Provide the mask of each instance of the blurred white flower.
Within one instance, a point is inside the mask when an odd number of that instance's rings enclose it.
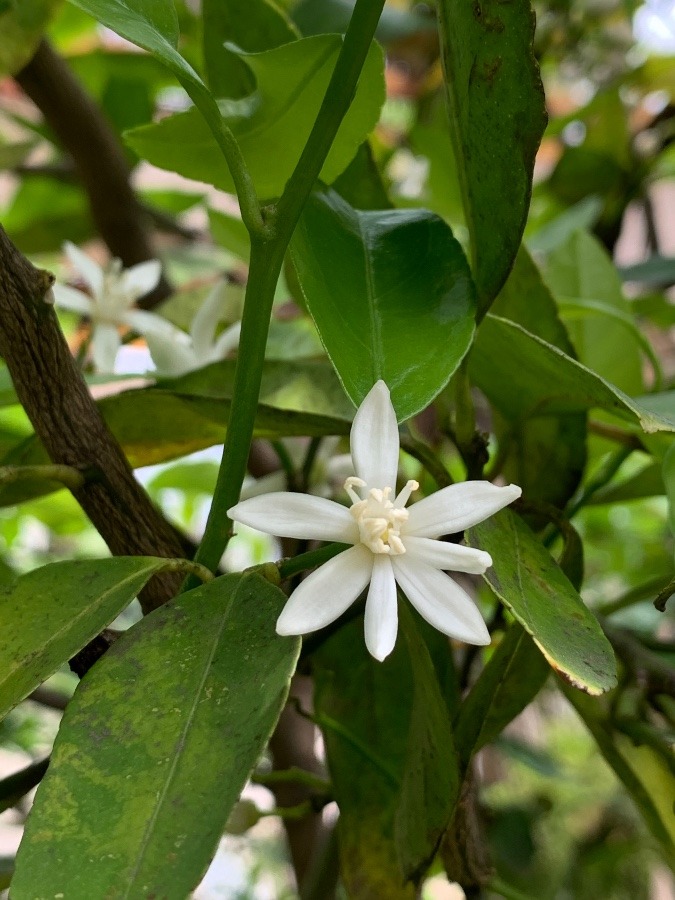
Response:
[[[237,322],[231,325],[216,337],[216,330],[224,312],[227,286],[225,282],[219,282],[209,293],[193,319],[189,335],[173,326],[171,331],[144,334],[159,375],[177,376],[223,359],[238,346],[241,324]]]
[[[648,0],[634,12],[633,29],[635,37],[644,47],[653,52],[666,55],[675,55],[675,3],[671,0]]]
[[[410,480],[397,496],[395,490],[399,451],[399,435],[388,387],[379,380],[358,409],[351,431],[351,453],[356,476],[347,479],[344,486],[352,502],[350,509],[325,498],[287,492],[268,494],[239,502],[227,514],[234,520],[275,536],[340,542],[354,545],[315,570],[292,594],[277,622],[278,634],[304,634],[324,627],[341,615],[369,584],[365,615],[365,639],[369,652],[380,661],[392,652],[397,634],[397,583],[425,620],[443,633],[469,643],[488,644],[491,637],[473,600],[445,571],[482,574],[492,563],[489,553],[436,539],[466,529],[491,516],[521,495],[521,489],[514,485],[499,487],[482,480],[452,485],[406,508],[406,504],[418,484]]]
[[[66,242],[63,249],[71,265],[89,287],[90,294],[61,284],[55,284],[53,288],[55,301],[58,306],[90,318],[92,331],[91,348],[94,365],[99,372],[113,372],[117,353],[121,344],[119,326],[125,326],[147,337],[148,333],[167,334],[173,327],[166,320],[149,312],[133,308],[136,301],[156,287],[160,279],[161,265],[157,260],[148,261],[124,270],[119,259],[112,259],[106,268],[102,268],[72,243]]]

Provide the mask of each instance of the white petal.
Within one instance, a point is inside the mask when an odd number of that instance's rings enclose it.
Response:
[[[394,410],[390,398],[390,392],[383,380],[379,380],[374,386],[362,402],[355,416],[351,431],[351,452],[357,476],[365,481],[369,488],[395,487],[399,453],[399,434]]]
[[[305,634],[324,627],[339,617],[358,597],[365,588],[371,576],[373,554],[361,544],[339,554],[308,576],[292,594],[277,621],[276,630],[281,635]]]
[[[333,501],[304,494],[288,492],[279,492],[252,498],[238,503],[228,511],[228,515],[232,520],[240,522],[263,532],[280,537],[333,541],[356,544],[359,539],[358,528],[348,509]]]
[[[232,325],[223,331],[216,341],[208,358],[212,361],[218,361],[227,357],[230,352],[238,347],[241,329],[241,322],[237,322]]]
[[[521,496],[522,489],[515,485],[500,487],[486,481],[469,481],[449,486],[410,506],[408,520],[401,529],[403,533],[424,537],[435,538],[441,535],[457,533],[478,523],[494,514]]]
[[[483,645],[490,644],[489,632],[476,605],[465,591],[448,576],[438,570],[411,558],[406,554],[392,558],[395,577],[405,594],[421,615],[435,628],[445,634],[468,643]]]
[[[190,332],[196,354],[206,356],[214,342],[216,327],[224,311],[224,300],[223,289],[226,283],[220,282],[207,295],[192,321]]]
[[[66,241],[64,244],[64,251],[72,266],[80,275],[87,284],[95,297],[100,297],[103,291],[104,275],[102,268],[73,243]]]
[[[91,298],[79,290],[55,283],[52,288],[56,304],[60,307],[73,312],[86,316],[92,317],[95,310]]]
[[[120,321],[128,326],[138,333],[146,337],[151,335],[164,342],[177,346],[186,347],[190,346],[190,340],[189,336],[166,319],[154,313],[142,310],[132,309],[120,316]]]
[[[390,558],[385,554],[374,554],[372,576],[365,609],[365,640],[368,651],[377,661],[383,661],[393,650],[396,640],[398,621],[396,584]]]
[[[474,574],[483,574],[492,564],[492,559],[488,553],[480,550],[438,540],[410,535],[406,535],[403,539],[406,552],[412,558],[437,569]]]
[[[133,300],[139,299],[154,289],[157,285],[160,279],[161,273],[161,263],[157,260],[151,260],[134,266],[122,272],[121,277],[123,280],[125,291]]]
[[[93,332],[91,344],[92,355],[95,367],[98,372],[107,373],[113,373],[117,353],[121,344],[120,338],[116,327],[108,323],[98,323],[95,327]]]

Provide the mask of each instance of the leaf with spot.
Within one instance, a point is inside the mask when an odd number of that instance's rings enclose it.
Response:
[[[82,680],[64,715],[48,772],[39,788],[18,855],[12,890],[17,898],[46,896],[126,898],[161,897],[165,900],[184,900],[198,883],[216,849],[230,811],[265,746],[283,706],[299,650],[299,639],[276,636],[274,623],[286,599],[280,590],[258,574],[225,575],[164,605],[124,634]]]

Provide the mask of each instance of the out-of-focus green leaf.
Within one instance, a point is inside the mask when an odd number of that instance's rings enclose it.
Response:
[[[483,577],[495,595],[512,613],[535,642],[553,669],[575,687],[594,695],[601,694],[616,685],[616,665],[612,649],[597,621],[570,582],[538,539],[521,519],[508,509],[503,511],[468,531],[469,544],[491,553],[493,564]]]
[[[485,745],[494,741],[501,732],[538,694],[549,672],[549,667],[542,653],[519,623],[514,623],[508,629],[465,699],[462,703],[454,725],[455,741],[463,765],[467,766],[472,756]]]
[[[672,398],[666,394],[656,394],[633,399],[595,373],[550,344],[508,320],[490,315],[482,323],[472,350],[470,370],[473,379],[504,416],[510,417],[544,415],[551,413],[569,413],[598,408],[638,423],[646,433],[675,431],[675,391]]]
[[[379,378],[387,382],[398,418],[404,420],[427,406],[446,384],[468,350],[474,330],[474,291],[467,262],[449,227],[440,218],[424,210],[359,211],[351,207],[334,192],[315,193],[306,206],[291,243],[291,254],[305,299],[327,351],[350,398],[357,406]]]
[[[229,43],[247,52],[257,52],[272,49],[299,38],[300,34],[291,21],[274,0],[204,0],[202,7],[204,61],[208,84],[214,95],[220,97],[241,98],[253,92],[256,86],[255,78],[250,69],[240,57],[225,46]]]
[[[0,169],[11,169],[22,164],[28,155],[35,147],[36,141],[31,139],[13,142],[6,141],[0,136]]]
[[[321,104],[342,43],[338,35],[323,35],[296,41],[262,53],[240,54],[255,76],[257,89],[248,99],[221,102],[222,114],[235,135],[261,199],[279,196],[299,159]],[[151,125],[131,130],[125,136],[132,149],[153,164],[208,183],[227,191],[233,191],[233,182],[212,134],[196,110],[190,110]],[[364,139],[376,124],[384,97],[383,62],[381,50],[374,43],[370,48],[352,104],[343,120],[321,172],[322,179],[330,183],[343,171]]]
[[[534,15],[527,0],[506,4],[497,0],[478,0],[472,3],[455,0],[439,0],[442,49],[452,137],[472,249],[472,263],[477,287],[479,312],[487,309],[504,283],[517,253],[528,213],[535,155],[547,121],[542,83],[532,50]]]
[[[154,558],[119,557],[110,559],[69,561],[50,564],[23,575],[6,585],[0,586],[0,612],[3,625],[3,639],[0,645],[0,718],[108,625],[134,598],[153,575],[170,565],[170,561]]]
[[[248,261],[250,253],[250,239],[247,229],[240,218],[214,209],[210,207],[208,211],[210,229],[214,241],[244,261]]]
[[[370,145],[367,141],[362,144],[357,153],[349,165],[333,183],[332,188],[348,203],[355,208],[363,210],[384,210],[394,206],[388,196]]]
[[[668,499],[669,513],[669,520],[672,534],[675,534],[675,444],[672,444],[666,453],[662,464],[661,471],[662,481],[665,486],[666,495]]]
[[[10,0],[0,8],[0,76],[13,75],[26,65],[34,54],[51,17],[62,0]]]
[[[675,257],[668,257],[656,254],[644,262],[619,268],[619,274],[624,282],[635,282],[651,286],[670,285],[675,283]]]
[[[214,853],[229,814],[266,743],[282,709],[299,650],[299,639],[276,636],[273,625],[286,597],[259,574],[225,576],[172,600],[124,634],[81,682],[64,716],[47,775],[39,789],[19,853],[13,889],[17,897],[59,893],[75,896],[123,898],[151,896],[182,900],[194,889]]]
[[[661,463],[655,462],[647,465],[631,476],[619,482],[611,483],[606,487],[594,493],[588,501],[588,505],[604,505],[618,503],[655,496],[663,495],[666,489],[663,476]]]
[[[534,501],[542,501],[563,508],[578,486],[586,463],[586,416],[583,412],[527,418],[528,409],[524,406],[513,415],[495,417],[496,433],[504,460],[502,471],[508,480],[521,486],[526,497]],[[493,312],[520,325],[571,356],[575,355],[565,328],[558,316],[555,302],[543,282],[539,271],[525,249],[521,247],[510,275],[493,305]]]
[[[92,236],[94,230],[84,192],[78,185],[65,183],[48,177],[32,175],[24,178],[12,199],[11,205],[2,214],[2,224],[11,238],[23,252],[28,254],[59,251],[65,239],[80,243]]]
[[[577,231],[570,236],[566,243],[556,248],[548,257],[545,268],[545,279],[557,301],[574,301],[580,304],[604,304],[619,313],[631,316],[630,304],[622,296],[621,282],[611,259],[596,238],[583,231]],[[566,314],[563,307],[561,312],[580,361],[619,388],[629,394],[640,394],[643,388],[642,369],[639,346],[624,324],[608,316],[596,315],[582,319]]]
[[[405,636],[412,669],[413,687],[413,698],[400,800],[395,819],[395,835],[399,861],[405,877],[417,883],[432,861],[455,807],[460,785],[459,763],[447,708],[439,687],[433,663],[427,646],[417,630],[411,610],[403,603],[400,618],[401,628]]]
[[[300,0],[294,6],[292,12],[293,18],[303,35],[327,33],[345,33],[354,8],[354,0]],[[376,31],[376,38],[384,43],[400,40],[435,30],[435,22],[433,16],[422,9],[404,10],[389,6],[385,6]]]
[[[550,252],[567,241],[572,234],[582,229],[590,230],[597,220],[603,208],[603,200],[592,194],[555,216],[545,224],[533,230],[532,235],[527,238],[527,246],[533,251],[544,253]]]

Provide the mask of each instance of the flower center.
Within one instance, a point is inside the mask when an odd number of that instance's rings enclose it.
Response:
[[[368,489],[366,482],[356,477],[350,477],[344,482],[344,487],[352,502],[350,512],[358,524],[360,539],[373,553],[382,553],[397,555],[407,552],[399,534],[401,527],[410,514],[404,507],[413,491],[420,487],[416,481],[410,480],[394,500],[389,499],[394,490],[387,486],[382,489],[374,488]],[[366,498],[361,498],[354,488],[366,489]]]

